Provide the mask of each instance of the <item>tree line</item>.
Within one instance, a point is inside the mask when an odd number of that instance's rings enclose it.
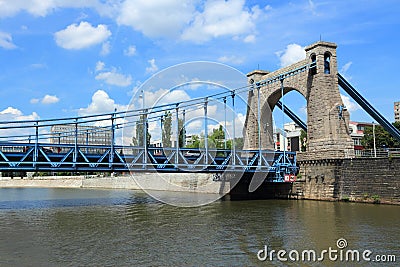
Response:
[[[179,147],[194,148],[205,148],[205,141],[204,134],[194,135],[191,136],[191,140],[186,146],[186,131],[183,119],[178,119],[179,139]],[[225,132],[221,124],[219,127],[212,130],[212,131],[208,136],[208,147],[218,149],[232,149],[232,140],[225,140]],[[173,130],[172,127],[172,113],[167,110],[161,119],[162,137],[162,141],[163,147],[172,147],[172,141],[171,139]],[[136,146],[143,146],[144,134],[144,124],[145,118],[142,114],[139,119],[136,123],[136,127],[135,134],[132,139],[132,144]],[[235,138],[235,147],[238,149],[242,149],[243,145],[243,137],[238,137],[240,138]],[[147,126],[147,136],[146,141],[148,147],[150,144],[151,136]]]

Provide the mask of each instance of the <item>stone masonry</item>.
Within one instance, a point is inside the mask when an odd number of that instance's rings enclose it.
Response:
[[[283,93],[285,94],[293,90],[298,91],[307,100],[307,121],[308,129],[307,152],[299,154],[299,159],[305,160],[310,159],[345,158],[354,157],[353,143],[351,139],[348,126],[349,120],[349,113],[345,108],[340,115],[340,108],[343,104],[338,87],[336,52],[337,44],[320,41],[305,48],[306,54],[306,59],[281,69],[271,72],[256,70],[247,75],[249,83],[253,85],[253,90],[248,93],[248,107],[244,130],[244,149],[259,149],[258,124],[258,94],[260,95],[261,133],[261,149],[273,149],[273,134],[272,111],[277,103],[282,97],[282,86],[280,81],[260,86],[259,93],[256,86],[257,82],[269,79],[297,68],[315,62],[317,67],[283,79]]]
[[[331,159],[309,160],[299,161],[300,171],[297,181],[293,183],[293,187],[291,192],[292,196],[302,199],[337,201],[341,200],[348,201],[395,204],[400,205],[400,167],[400,158],[350,158],[346,159]]]

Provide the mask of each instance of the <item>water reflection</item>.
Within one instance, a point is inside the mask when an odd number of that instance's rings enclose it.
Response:
[[[273,249],[297,250],[308,249],[320,250],[335,246],[338,238],[346,238],[351,248],[358,249],[372,249],[380,253],[398,253],[400,234],[398,230],[400,207],[393,206],[305,201],[218,201],[205,206],[194,208],[182,208],[166,205],[156,201],[140,191],[116,190],[60,189],[0,189],[0,261],[0,265],[37,266],[137,266],[264,266],[269,265],[284,266],[288,265],[278,262],[259,262],[256,256],[257,251],[267,245]],[[343,264],[325,262],[309,264],[313,266],[343,266]],[[299,263],[288,263],[295,266]],[[181,198],[188,197],[180,194]]]

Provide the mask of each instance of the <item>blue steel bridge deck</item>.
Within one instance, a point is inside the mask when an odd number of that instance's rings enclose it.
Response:
[[[0,171],[6,172],[15,171],[38,172],[127,172],[168,172],[172,173],[187,172],[215,173],[232,172],[248,173],[257,172],[263,172],[275,181],[282,180],[285,174],[297,174],[298,170],[296,163],[296,153],[268,150],[262,150],[260,155],[260,150],[238,150],[234,152],[230,150],[213,149],[203,150],[205,149],[174,148],[148,147],[146,157],[144,147],[126,146],[116,146],[82,145],[76,148],[70,144],[55,144],[11,143],[5,142],[0,144]]]

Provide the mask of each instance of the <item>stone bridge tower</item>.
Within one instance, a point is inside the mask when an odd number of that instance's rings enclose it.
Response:
[[[299,156],[303,159],[320,159],[354,157],[353,143],[349,131],[349,113],[344,107],[340,94],[338,85],[336,51],[337,45],[333,43],[320,41],[305,48],[306,52],[306,59],[270,73],[265,71],[257,70],[247,74],[249,83],[253,85],[253,90],[248,93],[248,106],[244,130],[244,149],[259,149],[258,123],[257,114],[261,114],[261,135],[261,149],[273,149],[273,134],[272,111],[282,96],[282,88],[284,94],[296,89],[307,100],[307,123],[308,127],[307,138],[307,152]],[[308,68],[303,71],[291,76],[280,76],[307,65],[316,66],[312,68]],[[269,80],[275,77],[285,77],[275,82],[267,83],[261,83],[257,90],[257,82]],[[257,109],[260,102],[260,110]],[[258,94],[261,99],[258,101]]]

